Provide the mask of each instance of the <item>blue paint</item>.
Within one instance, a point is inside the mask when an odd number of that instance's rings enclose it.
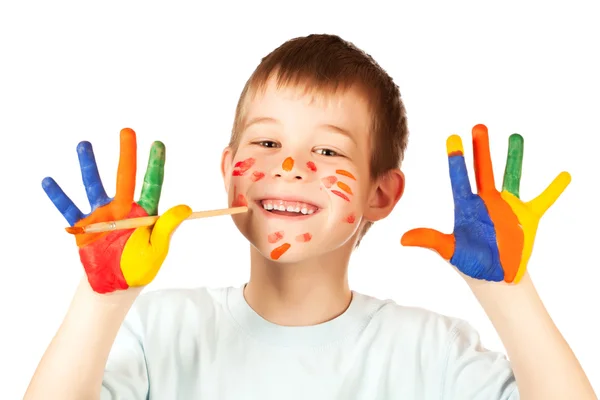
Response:
[[[494,225],[483,200],[479,195],[472,192],[464,157],[463,155],[449,156],[449,171],[455,207],[455,224],[454,228],[455,244],[455,250],[450,262],[464,274],[477,279],[482,279],[490,281],[502,281],[504,277],[504,272],[501,266]]]
[[[87,196],[91,206],[90,214],[84,214],[81,211],[65,193],[52,177],[47,177],[42,180],[42,188],[55,206],[67,221],[70,226],[74,226],[78,221],[89,215],[98,208],[110,203],[113,199],[108,197],[102,184],[96,162],[91,143],[85,141],[78,144],[77,149],[82,177]]]

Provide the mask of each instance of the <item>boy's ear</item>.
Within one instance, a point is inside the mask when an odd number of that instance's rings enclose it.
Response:
[[[365,219],[372,222],[380,220],[388,216],[392,211],[397,203],[403,195],[405,184],[405,177],[402,171],[398,169],[394,169],[389,171],[375,182],[374,190],[368,200],[367,207],[364,214]]]
[[[232,162],[233,152],[230,147],[226,147],[223,151],[221,159],[221,171],[224,183],[225,190],[228,191],[230,184],[230,178],[232,174],[231,167],[232,169]]]

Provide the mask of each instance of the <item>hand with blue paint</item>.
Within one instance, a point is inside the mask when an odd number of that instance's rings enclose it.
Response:
[[[152,146],[147,169],[139,201],[134,202],[137,160],[136,151],[136,135],[132,129],[123,129],[120,134],[120,142],[121,146],[115,197],[109,198],[101,181],[92,146],[89,142],[81,142],[77,148],[83,182],[92,211],[86,215],[79,209],[52,178],[48,177],[42,181],[42,187],[50,199],[71,226],[83,227],[90,224],[153,215],[157,215],[159,201],[164,177],[165,147],[161,142],[154,142]],[[179,205],[165,212],[152,227],[143,227],[134,229],[76,235],[76,240],[81,260],[91,287],[96,293],[108,293],[133,287],[145,286],[153,280],[167,255],[171,236],[175,230],[192,212],[188,206]]]
[[[474,163],[477,187],[477,194],[472,192],[464,157],[464,152],[460,137],[456,135],[450,136],[447,141],[450,177],[454,202],[455,214],[454,233],[446,234],[427,228],[418,228],[404,234],[400,243],[406,246],[418,246],[436,251],[465,275],[476,279],[499,282],[518,283],[525,273],[532,250],[539,220],[558,198],[572,180],[567,172],[560,173],[550,185],[536,198],[528,202],[523,202],[519,197],[523,152],[523,138],[517,134],[511,134],[502,191],[496,190],[490,154],[488,132],[484,125],[476,125],[473,130]]]

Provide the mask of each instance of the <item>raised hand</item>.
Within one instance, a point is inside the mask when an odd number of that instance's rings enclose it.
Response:
[[[52,178],[48,177],[42,181],[42,186],[47,195],[71,226],[83,226],[93,223],[145,216],[157,214],[164,176],[165,146],[160,142],[153,142],[139,202],[134,202],[137,158],[136,153],[136,136],[133,130],[126,128],[120,132],[120,157],[117,175],[116,193],[114,198],[109,198],[102,184],[91,144],[87,142],[81,142],[77,148],[83,182],[92,211],[85,216]],[[180,205],[170,209],[159,218],[153,227],[144,227],[135,229],[77,235],[76,240],[81,260],[92,289],[99,293],[107,293],[132,287],[145,286],[153,280],[167,255],[172,234],[182,221],[186,219],[192,212],[188,206]]]
[[[504,281],[508,283],[518,283],[524,274],[531,254],[539,221],[544,214],[558,198],[572,180],[567,172],[561,172],[547,188],[536,198],[528,202],[520,201],[519,194],[523,154],[523,137],[514,133],[509,139],[509,146],[502,191],[496,190],[490,153],[487,127],[477,124],[472,131],[477,194],[472,193],[471,187],[465,162],[462,141],[458,135],[450,136],[447,141],[447,149],[452,190],[455,207],[455,221],[453,234],[444,234],[430,228],[418,228],[405,233],[401,240],[402,245],[423,247],[436,251],[465,275],[477,279],[492,281]]]

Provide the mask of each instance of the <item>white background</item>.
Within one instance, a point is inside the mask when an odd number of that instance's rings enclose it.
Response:
[[[497,184],[501,183],[509,134],[519,132],[526,138],[521,194],[525,200],[538,195],[562,169],[572,173],[572,183],[542,221],[529,269],[549,312],[583,364],[596,390],[600,392],[600,328],[598,324],[600,264],[598,253],[600,214],[598,204],[600,78],[598,13],[591,2],[569,2],[568,6],[463,3],[394,2],[394,6],[374,3],[247,2],[243,5],[158,2],[24,2],[12,1],[0,5],[0,140],[2,229],[0,277],[0,398],[20,398],[43,352],[59,326],[82,272],[73,238],[64,232],[65,221],[43,192],[40,180],[52,175],[85,213],[90,211],[81,181],[75,146],[82,140],[92,141],[108,195],[114,195],[120,128],[131,127],[138,133],[138,181],[142,180],[151,141],[159,139],[167,145],[166,176],[160,210],[184,202],[196,210],[225,207],[225,195],[219,171],[220,152],[228,140],[237,100],[244,83],[263,56],[290,38],[311,33],[337,33],[370,53],[399,83],[408,112],[411,137],[404,167],[407,178],[406,194],[389,219],[374,226],[353,258],[350,271],[351,287],[361,292],[467,319],[479,330],[487,348],[503,351],[500,341],[481,308],[455,272],[432,252],[399,246],[400,235],[414,227],[429,226],[450,232],[454,220],[445,149],[446,136],[460,133],[471,164],[470,127],[481,122],[489,127]],[[164,287],[240,285],[248,278],[247,245],[228,217],[187,222],[177,231],[168,259],[150,290]]]

